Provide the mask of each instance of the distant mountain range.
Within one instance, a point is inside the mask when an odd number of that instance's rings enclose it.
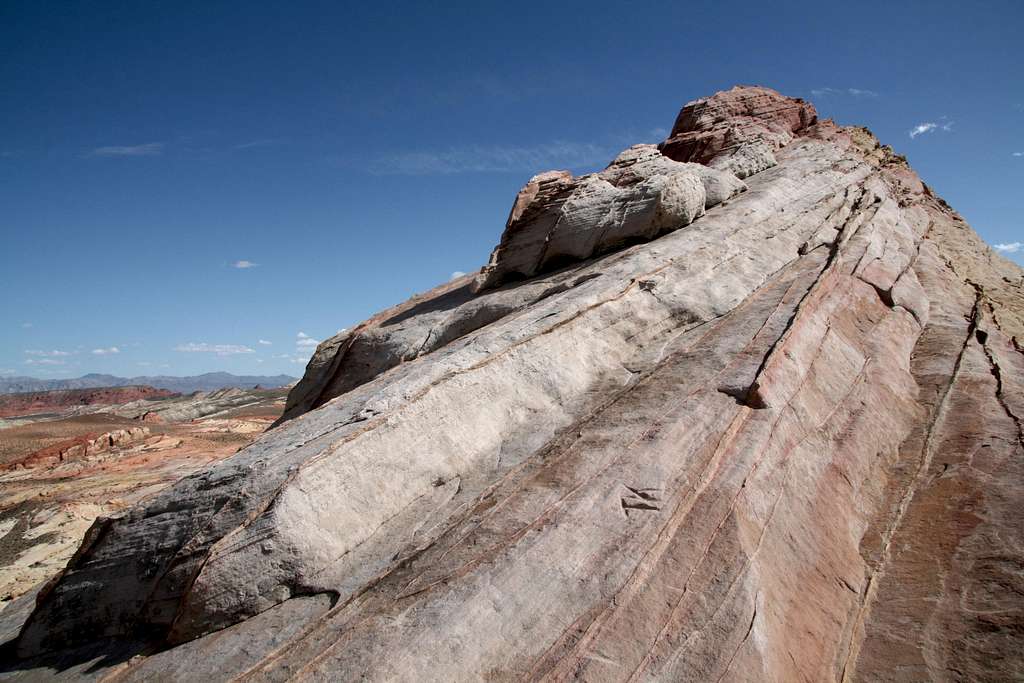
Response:
[[[267,376],[239,376],[224,372],[215,372],[192,376],[179,377],[171,376],[140,376],[128,378],[102,374],[88,374],[78,378],[48,380],[22,376],[0,378],[0,394],[12,393],[136,385],[149,386],[174,392],[187,394],[197,391],[210,391],[229,387],[250,388],[257,385],[267,388],[283,387],[294,382],[298,379],[287,375]]]

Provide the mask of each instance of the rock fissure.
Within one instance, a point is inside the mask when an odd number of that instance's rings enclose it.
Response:
[[[987,335],[981,336],[982,331],[979,327],[975,329],[977,340],[980,345],[989,364],[991,373],[996,382],[995,393],[997,400],[1005,412],[1008,418],[1012,420],[1016,427],[1018,442],[1024,447],[1024,427],[1022,427],[1021,418],[1015,414],[1007,402],[1005,396],[1002,377],[1002,373],[999,364],[988,345],[988,340]]]

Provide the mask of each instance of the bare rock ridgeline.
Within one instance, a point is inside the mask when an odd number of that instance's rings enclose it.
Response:
[[[535,176],[518,195],[500,242],[482,271],[414,298],[320,344],[277,427],[239,453],[119,517],[98,522],[63,574],[46,587],[11,649],[22,659],[10,675],[32,678],[56,659],[65,678],[87,676],[86,651],[135,643],[143,655],[116,666],[119,679],[237,677],[249,680],[1009,680],[1024,676],[1024,511],[1021,484],[1024,479],[1024,272],[996,254],[896,154],[865,130],[819,120],[812,105],[763,88],[739,87],[686,105],[665,143],[629,148],[601,172],[578,178],[558,171]]]

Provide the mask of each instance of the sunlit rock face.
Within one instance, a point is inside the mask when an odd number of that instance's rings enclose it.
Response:
[[[142,638],[151,647],[117,671],[123,680],[248,675],[255,679],[367,680],[1009,680],[1024,676],[1022,448],[1024,298],[1021,269],[999,257],[889,149],[864,130],[819,121],[812,105],[765,89],[741,87],[688,104],[661,146],[632,146],[596,175],[542,172],[521,189],[491,260],[482,270],[397,306],[320,345],[278,426],[245,450],[118,518],[98,523],[63,575],[44,590],[15,647],[27,669],[104,638]]]
[[[654,145],[637,145],[624,151],[602,172],[577,178],[565,171],[547,172],[532,178],[517,196],[501,241],[474,284],[477,291],[492,288],[509,281],[523,279],[633,243],[652,240],[661,235],[688,225],[711,208],[745,190],[747,186],[731,173],[701,165],[676,162],[662,155]]]

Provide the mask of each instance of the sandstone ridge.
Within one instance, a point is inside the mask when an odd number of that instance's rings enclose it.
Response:
[[[559,170],[534,176],[517,196],[499,243],[484,269],[383,312],[320,345],[277,426],[245,449],[116,518],[98,520],[64,572],[44,588],[9,652],[21,659],[5,675],[29,679],[57,671],[66,679],[112,674],[120,680],[235,678],[250,680],[1008,680],[1023,677],[1024,432],[1024,272],[996,254],[896,154],[865,130],[819,120],[812,105],[760,87],[739,87],[686,105],[662,145],[630,147],[599,173],[577,178]]]

